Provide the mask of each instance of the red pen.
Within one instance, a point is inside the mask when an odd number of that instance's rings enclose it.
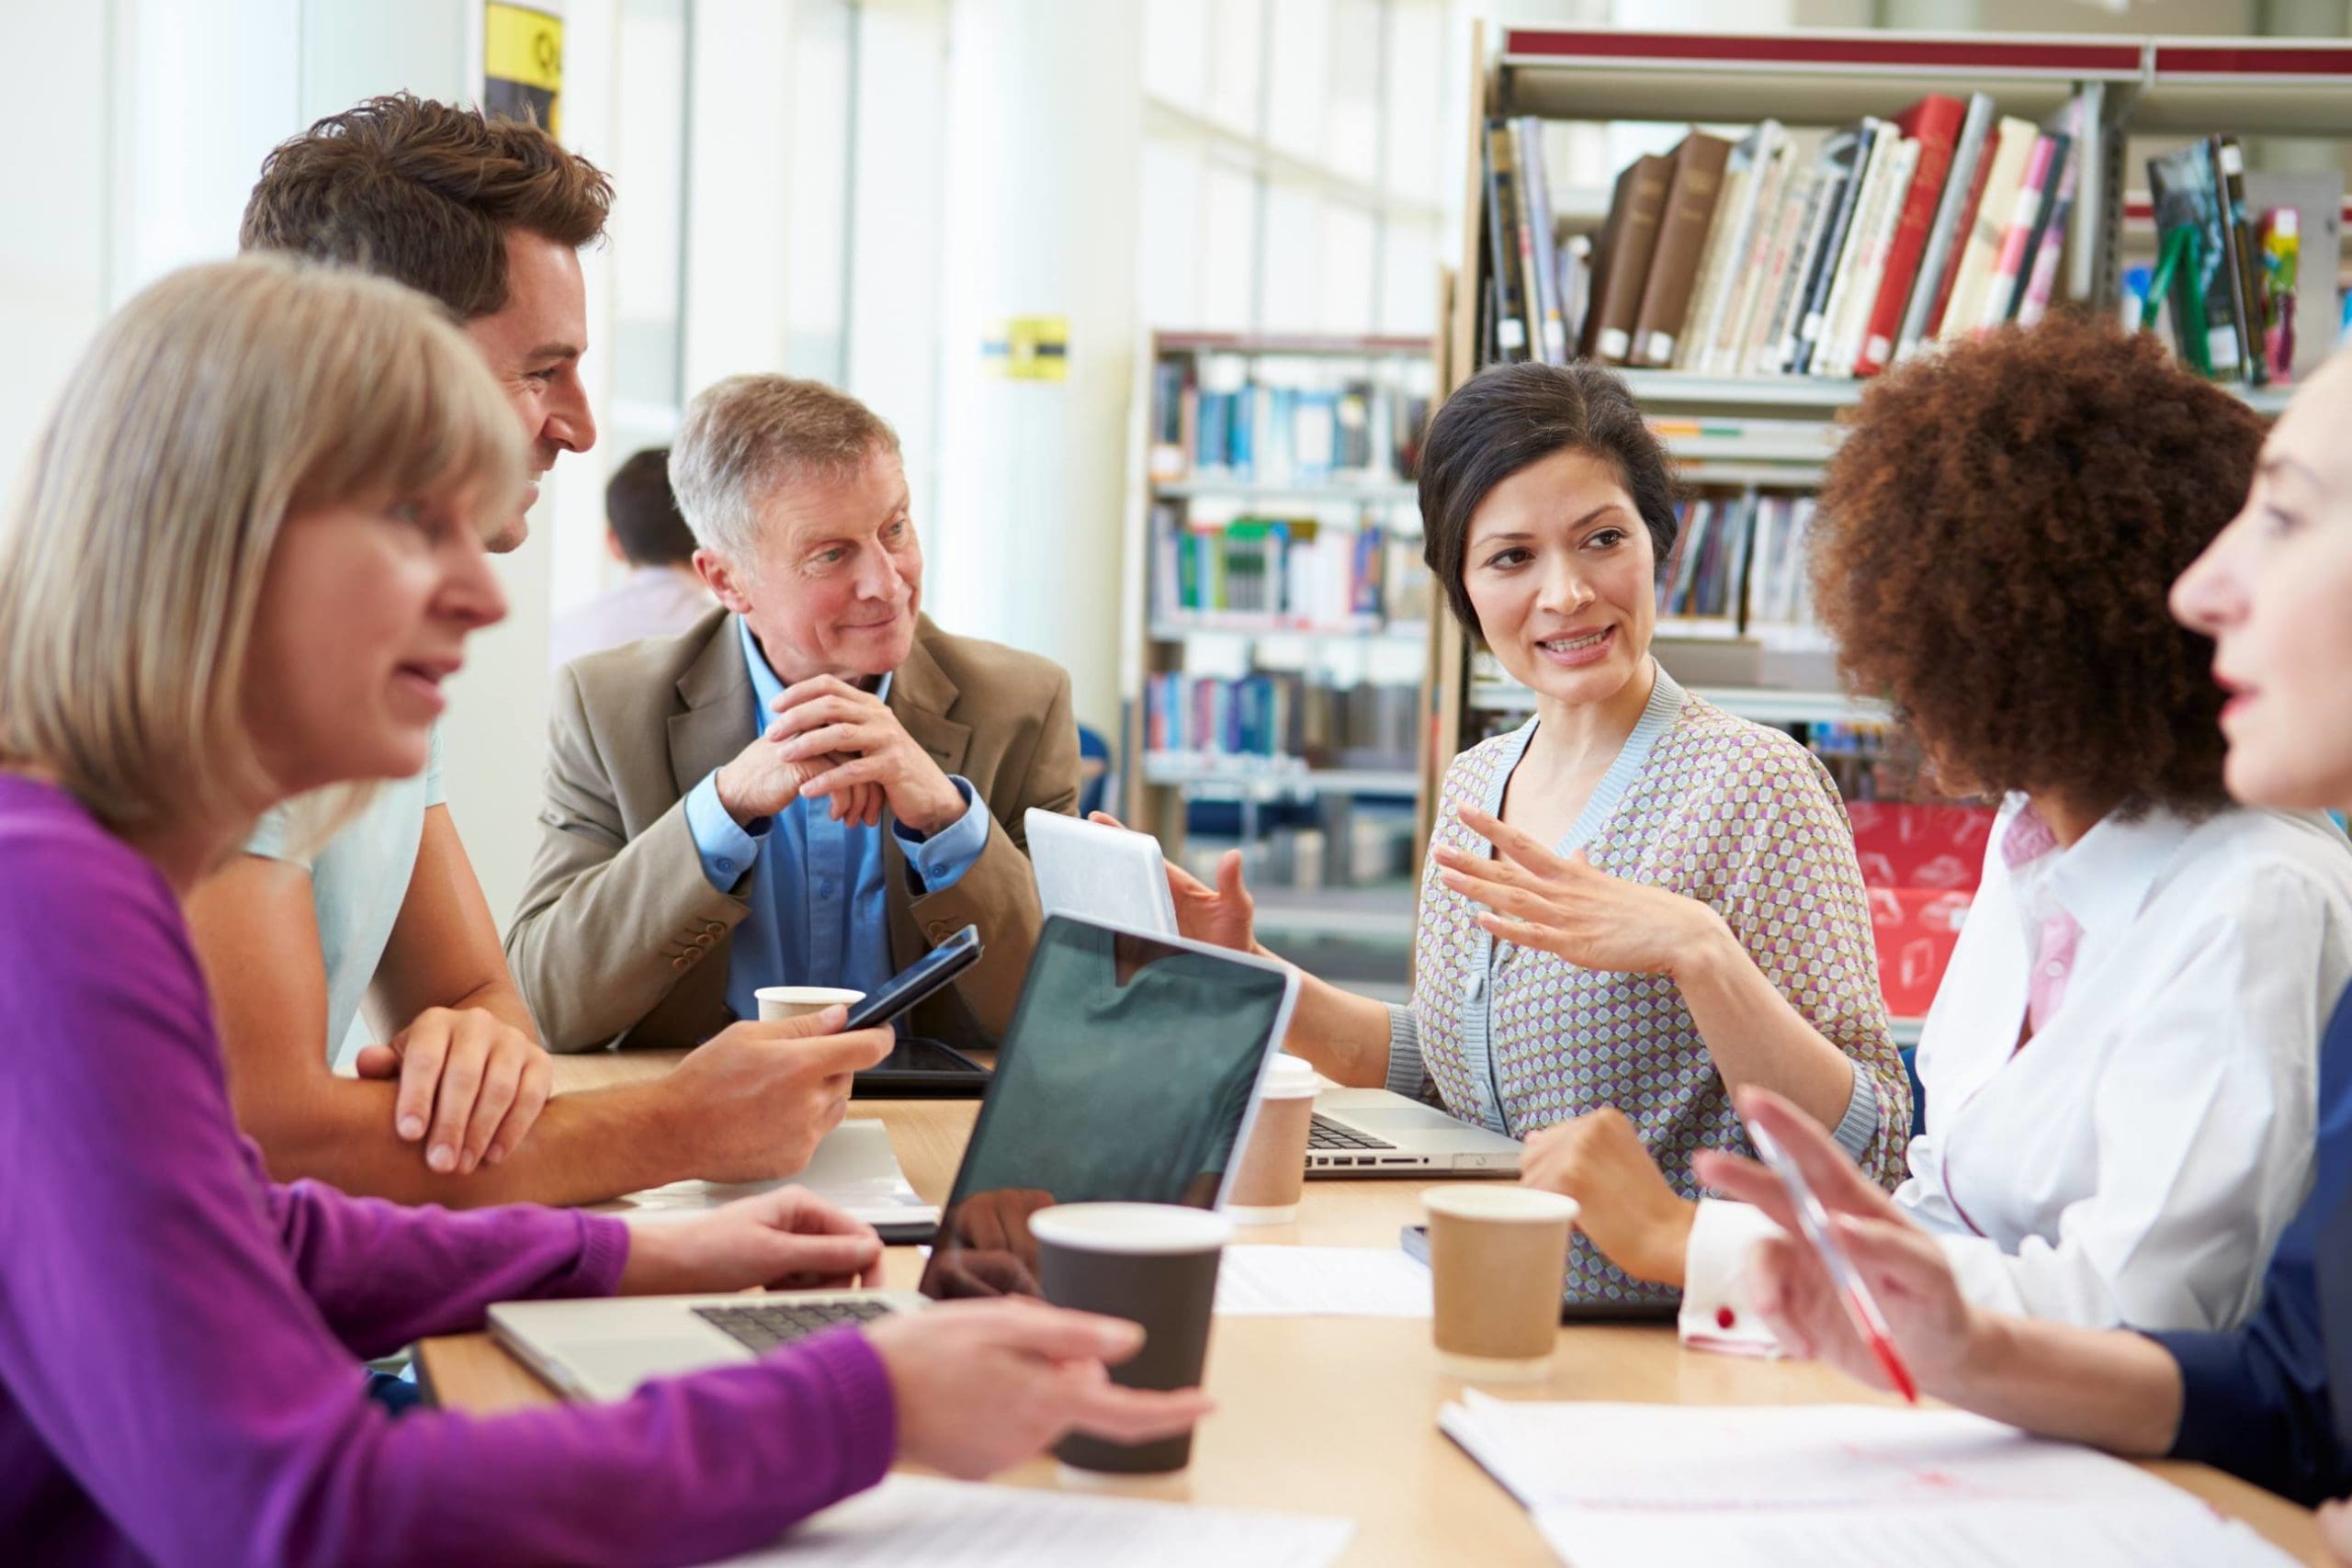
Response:
[[[1831,1233],[1828,1216],[1795,1163],[1768,1133],[1751,1125],[1748,1130],[1753,1145],[1789,1197],[1802,1230],[1838,1288],[1844,1309],[1856,1332],[1871,1349],[1895,1389],[1910,1403],[1918,1403],[1916,1382],[1894,1344],[1891,1331],[1876,1301],[1845,1251]]]

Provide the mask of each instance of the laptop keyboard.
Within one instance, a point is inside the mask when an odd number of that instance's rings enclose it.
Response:
[[[1394,1144],[1380,1140],[1316,1114],[1312,1118],[1307,1144],[1309,1150],[1390,1150],[1397,1147]]]
[[[850,1298],[806,1302],[694,1308],[694,1314],[754,1351],[763,1352],[831,1327],[869,1322],[894,1310],[887,1303],[876,1300]]]

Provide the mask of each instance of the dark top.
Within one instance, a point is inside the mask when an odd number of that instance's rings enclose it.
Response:
[[[2317,1143],[2312,1188],[2272,1257],[2257,1312],[2237,1329],[2220,1332],[2167,1332],[2150,1336],[2179,1362],[2184,1385],[2183,1413],[2170,1457],[2208,1463],[2306,1505],[2352,1492],[2352,991],[2339,1002],[2321,1046]]]

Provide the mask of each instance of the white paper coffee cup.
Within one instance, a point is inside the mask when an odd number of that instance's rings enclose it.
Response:
[[[865,994],[862,990],[817,987],[775,986],[761,987],[755,992],[761,1021],[770,1022],[788,1021],[812,1015],[833,1006],[851,1007],[863,1000]]]

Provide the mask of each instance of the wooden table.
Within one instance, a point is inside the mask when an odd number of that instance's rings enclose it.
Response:
[[[1220,1407],[1198,1430],[1191,1469],[1179,1478],[1119,1485],[1140,1495],[1351,1516],[1359,1528],[1342,1562],[1353,1568],[1454,1562],[1536,1565],[1555,1562],[1523,1510],[1436,1428],[1437,1413],[1464,1385],[1439,1372],[1427,1323],[1416,1319],[1221,1318],[1213,1336],[1205,1383]],[[1683,1351],[1666,1325],[1564,1326],[1545,1380],[1487,1391],[1510,1398],[1713,1404],[1861,1403],[1888,1401],[1822,1367]],[[1394,1247],[1399,1225],[1420,1222],[1418,1181],[1312,1182],[1297,1224],[1244,1230],[1246,1242]],[[485,1414],[552,1403],[556,1396],[485,1335],[428,1340],[420,1348],[421,1376],[444,1405]],[[930,1202],[944,1203],[978,1103],[970,1100],[857,1101],[851,1114],[882,1119],[910,1184]],[[2308,1512],[2204,1466],[2154,1462],[2145,1467],[2245,1521],[2304,1562],[2327,1562]],[[558,1059],[558,1087],[574,1089],[664,1072],[675,1054],[635,1053]],[[890,1285],[912,1286],[922,1265],[913,1248],[894,1247],[885,1264]],[[1039,1459],[1001,1477],[1012,1485],[1058,1486],[1053,1461]]]

